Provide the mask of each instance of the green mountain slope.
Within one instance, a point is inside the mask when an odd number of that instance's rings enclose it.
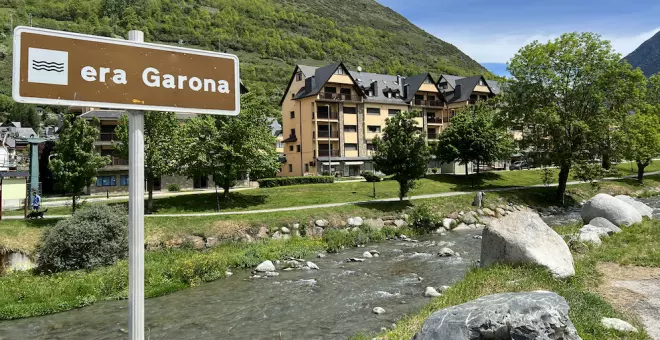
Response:
[[[406,75],[424,72],[470,75],[487,73],[485,69],[454,46],[436,38],[410,23],[404,17],[372,0],[120,0],[0,0],[0,18],[4,35],[4,50],[10,49],[9,13],[14,13],[14,25],[27,25],[31,13],[33,26],[113,37],[125,37],[131,28],[145,31],[147,41],[224,51],[237,54],[241,60],[241,77],[250,90],[269,97],[275,108],[289,79],[293,65],[299,62],[318,66],[342,59],[351,69],[361,65],[364,71]],[[10,53],[6,53],[0,64],[0,94],[10,95],[9,76],[11,65]]]
[[[639,67],[644,73],[648,77],[660,72],[660,31],[643,43],[625,58],[633,67]]]

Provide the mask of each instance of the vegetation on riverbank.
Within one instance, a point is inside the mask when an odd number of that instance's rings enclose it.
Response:
[[[660,246],[660,221],[645,221],[644,223],[625,228],[622,232],[603,239],[603,244],[598,247],[586,247],[574,255],[576,275],[566,281],[556,280],[546,269],[528,265],[522,266],[497,265],[484,268],[474,268],[467,273],[464,279],[454,285],[441,296],[433,300],[419,312],[407,316],[398,322],[396,328],[380,335],[376,338],[389,340],[402,339],[410,339],[421,327],[426,318],[438,310],[470,301],[482,296],[504,292],[516,292],[540,290],[547,290],[555,292],[565,298],[571,307],[569,317],[575,325],[581,337],[586,340],[619,339],[650,339],[644,331],[637,333],[624,333],[604,328],[601,324],[602,317],[612,317],[624,319],[635,325],[639,329],[643,331],[643,327],[633,315],[616,310],[594,291],[601,283],[601,275],[597,269],[598,262],[613,262],[623,265],[631,265],[660,267],[660,254],[657,250]],[[577,225],[560,228],[559,233],[571,233],[578,229]],[[358,335],[351,339],[355,340],[372,339],[373,336]]]

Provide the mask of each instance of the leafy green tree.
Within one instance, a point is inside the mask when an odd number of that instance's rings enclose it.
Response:
[[[211,175],[216,186],[220,186],[223,190],[223,194],[226,199],[230,190],[241,173],[253,174],[257,177],[269,177],[275,175],[280,165],[278,155],[272,145],[277,141],[271,132],[268,117],[272,114],[264,103],[264,99],[251,94],[246,94],[242,98],[240,115],[236,116],[218,116],[214,118],[207,116],[202,116],[188,121],[184,126],[178,138],[182,144],[180,152],[181,156],[181,171],[190,177]]]
[[[503,114],[506,120],[514,124],[532,128],[544,145],[537,145],[536,150],[547,154],[552,162],[560,167],[558,179],[557,199],[563,201],[566,185],[573,162],[582,159],[593,159],[599,152],[599,144],[608,133],[612,125],[622,121],[630,103],[620,104],[609,97],[613,95],[617,99],[626,96],[637,97],[638,84],[631,84],[631,79],[637,79],[640,71],[634,70],[626,63],[620,62],[621,56],[613,51],[609,42],[592,33],[569,33],[545,44],[534,42],[524,47],[514,56],[509,64],[508,69],[512,76],[503,94],[504,99]],[[624,78],[620,82],[617,77]],[[523,134],[523,138],[529,137]]]
[[[436,151],[437,159],[444,163],[457,163],[465,165],[466,175],[468,174],[468,163],[476,163],[478,169],[479,164],[487,164],[510,157],[513,150],[513,139],[504,126],[498,125],[497,110],[493,104],[485,102],[480,102],[465,109],[452,118],[451,124],[441,134]]]
[[[37,133],[40,126],[40,117],[34,105],[18,103],[14,103],[14,104],[10,111],[9,110],[8,120],[14,122],[20,122],[22,127],[30,127],[34,129]]]
[[[415,181],[421,178],[426,174],[430,152],[424,137],[418,128],[415,118],[421,114],[417,111],[413,111],[397,115],[388,119],[381,138],[377,136],[374,140],[375,152],[373,156],[373,160],[376,169],[388,175],[392,175],[399,185],[399,197],[402,201],[415,185]]]
[[[154,112],[150,111],[145,113],[144,122],[144,158],[145,174],[147,182],[148,197],[146,209],[149,214],[153,211],[153,192],[155,179],[165,175],[169,175],[176,172],[179,166],[177,157],[179,150],[176,137],[180,124],[174,113],[168,112]],[[124,159],[128,159],[129,148],[128,143],[129,138],[128,133],[128,115],[123,115],[115,131],[119,141],[116,145],[116,153]]]
[[[99,123],[98,119],[94,119],[91,123],[84,119],[78,118],[72,115],[66,115],[53,152],[55,156],[50,162],[49,167],[59,189],[68,194],[72,195],[72,206],[74,214],[77,206],[77,197],[83,192],[84,188],[89,186],[95,182],[98,170],[110,163],[109,157],[100,155],[95,149],[94,144],[100,133],[97,127]]]
[[[651,163],[653,158],[660,155],[660,118],[656,115],[651,114],[637,113],[626,118],[623,124],[618,132],[620,133],[622,153],[626,159],[635,161],[638,169],[637,179],[639,183],[643,183],[644,172],[646,167]]]
[[[647,103],[653,106],[660,107],[660,72],[648,78],[648,85],[646,99],[647,97]]]

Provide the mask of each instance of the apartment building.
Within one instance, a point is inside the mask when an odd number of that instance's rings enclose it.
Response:
[[[373,170],[372,155],[374,138],[381,135],[388,118],[401,112],[416,111],[422,112],[417,119],[419,128],[429,143],[436,142],[441,132],[446,128],[457,111],[476,101],[496,95],[490,84],[481,76],[464,78],[444,75],[437,83],[429,73],[407,77],[348,70],[342,62],[317,68],[303,65],[296,66],[280,104],[282,108],[282,125],[285,161],[278,175],[287,176],[317,175],[329,172],[343,176],[358,176],[363,170]],[[463,167],[443,167],[446,172],[459,173]],[[433,162],[429,167],[441,167]]]

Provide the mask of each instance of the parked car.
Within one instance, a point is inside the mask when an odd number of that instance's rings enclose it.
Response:
[[[525,161],[517,161],[510,165],[510,170],[516,170],[529,169],[529,166],[527,162]]]

